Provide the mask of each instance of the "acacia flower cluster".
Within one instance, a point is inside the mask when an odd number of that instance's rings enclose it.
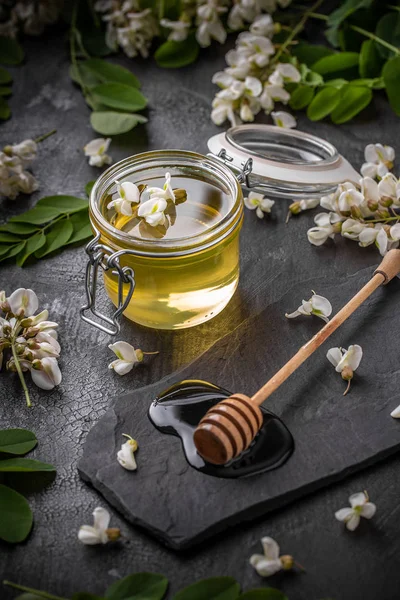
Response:
[[[122,215],[145,221],[149,225],[153,227],[161,226],[168,229],[170,222],[169,217],[165,213],[170,206],[186,201],[187,196],[185,189],[173,189],[171,183],[171,175],[167,172],[165,176],[166,181],[162,188],[156,187],[148,187],[144,185],[138,186],[131,182],[123,182],[115,181],[117,189],[118,196],[107,205],[108,210],[114,210],[116,215]],[[142,196],[145,191],[150,198],[142,202]]]
[[[389,164],[387,156],[394,160],[394,152],[392,148],[372,144],[366,147],[365,156],[371,160],[363,165],[363,172],[372,172],[372,166],[376,167],[378,181],[369,176],[365,176],[359,180],[358,186],[348,181],[339,185],[335,192],[320,199],[320,205],[330,212],[317,214],[314,219],[315,226],[308,230],[307,235],[311,244],[318,246],[324,244],[329,238],[333,238],[339,233],[344,237],[358,242],[362,248],[374,244],[383,256],[391,249],[399,247],[400,237],[400,182],[392,172],[386,172],[382,177],[378,175],[378,169],[383,174],[383,167],[387,168]],[[371,163],[373,152],[376,159],[375,163]],[[385,151],[385,164],[381,161]]]
[[[243,121],[248,122],[253,121],[255,116],[262,110],[267,114],[272,114],[277,101],[286,104],[290,98],[290,94],[285,87],[289,83],[295,83],[301,81],[301,74],[299,70],[294,64],[279,61],[280,55],[276,53],[276,48],[270,39],[279,28],[280,24],[274,24],[270,15],[259,15],[250,26],[250,30],[240,33],[237,39],[235,49],[229,51],[226,56],[227,67],[224,71],[218,72],[214,75],[212,81],[221,88],[213,100],[211,117],[215,124],[221,125],[228,119],[233,127]],[[295,127],[296,123],[295,118],[281,110],[273,114],[275,124],[284,127]]]
[[[14,199],[21,193],[30,194],[38,189],[38,182],[31,172],[25,169],[30,166],[37,154],[37,143],[31,139],[27,139],[15,145],[6,145],[0,153],[0,195],[10,199]]]
[[[4,20],[0,24],[0,35],[12,37],[16,37],[21,29],[26,35],[38,35],[42,34],[46,26],[56,23],[61,13],[64,4],[64,0],[18,0],[15,2],[4,2],[3,15]]]
[[[36,315],[39,305],[37,296],[32,289],[18,288],[8,298],[4,291],[0,292],[0,308],[5,316],[0,318],[0,368],[5,361],[6,370],[18,373],[26,396],[27,405],[31,406],[29,394],[25,381],[23,373],[29,371],[33,381],[37,386],[45,390],[50,390],[60,383],[62,378],[57,360],[60,354],[60,346],[57,340],[57,323],[48,320],[48,311],[44,310]]]

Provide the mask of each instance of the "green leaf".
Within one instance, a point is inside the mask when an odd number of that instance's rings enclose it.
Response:
[[[12,81],[12,77],[8,70],[2,67],[0,67],[0,84],[10,83]]]
[[[292,93],[290,99],[289,106],[295,110],[299,110],[304,108],[310,103],[314,96],[315,92],[314,88],[309,86],[300,84]]]
[[[260,588],[258,589],[250,590],[244,593],[240,596],[238,600],[288,600],[287,596],[279,590],[274,588]]]
[[[2,97],[0,97],[0,118],[1,120],[5,120],[9,118],[11,114],[11,110],[6,100]]]
[[[292,47],[291,50],[292,55],[296,56],[300,63],[306,64],[309,68],[310,67],[319,60],[334,53],[333,50],[325,46],[308,44],[301,41],[300,43]]]
[[[168,585],[168,581],[164,576],[151,573],[137,573],[128,576],[115,582],[106,590],[105,597],[110,600],[161,600],[165,595]]]
[[[12,89],[9,87],[2,86],[1,88],[0,86],[0,96],[8,96],[12,94]]]
[[[77,65],[71,65],[69,71],[70,78],[76,83],[81,86],[83,85],[90,88],[99,84],[99,79],[91,72],[82,68],[82,63],[78,63]]]
[[[35,434],[28,430],[20,428],[16,428],[14,429],[10,429],[0,430],[0,452],[17,455],[22,455],[27,453],[33,449],[37,444],[37,440]]]
[[[147,100],[140,91],[133,87],[132,86],[120,83],[103,83],[91,89],[91,92],[95,100],[107,106],[118,109],[134,112],[145,108],[147,104]]]
[[[384,66],[382,74],[390,104],[395,113],[400,116],[400,56],[397,56],[388,60]]]
[[[0,251],[0,262],[19,254],[23,249],[25,246],[26,242],[21,242],[21,243],[14,246],[7,245],[6,248],[6,252],[4,252],[4,248],[3,247]]]
[[[233,577],[216,577],[202,580],[183,589],[174,596],[172,600],[237,600],[240,592],[240,586]]]
[[[351,15],[358,10],[362,8],[369,8],[375,0],[347,0],[341,3],[340,7],[331,13],[328,18],[327,24],[329,28],[326,32],[326,36],[328,40],[332,45],[337,47],[339,44],[339,28],[344,21]]]
[[[73,231],[72,235],[66,244],[68,245],[82,241],[89,238],[93,236],[93,231],[91,227],[89,218],[88,214],[82,213],[77,213],[71,216],[70,221],[73,226]]]
[[[34,208],[25,212],[20,215],[15,216],[10,218],[8,223],[27,223],[33,225],[39,225],[44,224],[50,221],[56,217],[60,214],[58,210],[54,207],[40,206],[35,206]]]
[[[379,53],[373,40],[367,40],[362,43],[359,58],[359,70],[361,77],[366,78],[374,78],[379,76],[381,72],[382,66],[382,61]]]
[[[46,242],[35,254],[35,258],[41,258],[66,245],[73,233],[73,225],[69,219],[62,219],[54,224],[51,228],[49,228],[46,234]]]
[[[378,37],[398,48],[400,47],[400,13],[389,12],[382,17],[379,21],[375,32]],[[394,56],[394,52],[381,44],[377,45],[377,50],[384,59]]]
[[[111,82],[124,84],[136,88],[140,88],[140,81],[129,70],[121,66],[112,64],[106,61],[99,59],[93,58],[80,63],[82,70],[84,71],[88,71],[96,77],[101,82]]]
[[[338,89],[334,87],[326,87],[319,91],[309,105],[307,111],[307,117],[313,121],[319,121],[331,113],[339,103],[341,95]]]
[[[32,459],[22,458],[9,458],[11,459],[0,460],[0,472],[49,472],[49,471],[53,472],[56,470],[53,465]]]
[[[17,236],[13,234],[6,232],[4,232],[0,231],[0,243],[11,242],[16,242],[20,241],[20,237]]]
[[[42,207],[57,210],[57,215],[66,214],[71,214],[83,210],[88,210],[88,201],[79,197],[64,195],[56,195],[44,197],[37,202],[36,207]]]
[[[332,122],[336,124],[341,124],[350,120],[368,105],[372,99],[372,90],[366,87],[348,85],[341,90],[340,101],[334,111],[332,112],[331,117]]]
[[[94,130],[99,133],[105,135],[116,135],[128,132],[137,125],[143,123],[147,122],[147,119],[141,115],[137,114],[122,113],[110,111],[101,111],[99,112],[93,112],[90,118],[91,124]]]
[[[32,512],[26,499],[20,494],[7,486],[0,484],[0,512],[1,516],[0,523],[0,538],[11,543],[17,543],[23,541],[28,535],[31,529],[33,521]]]
[[[24,236],[31,234],[38,230],[36,226],[24,223],[12,223],[8,222],[7,224],[0,226],[0,231],[3,231],[13,233],[17,235]]]
[[[326,82],[325,81],[325,86],[334,87],[337,89],[341,89],[342,87],[348,83],[348,80],[341,78],[338,78],[330,80]]]
[[[359,54],[356,52],[342,52],[327,56],[323,58],[316,62],[313,66],[313,70],[321,75],[325,75],[333,73],[340,72],[358,65],[359,61]]]
[[[29,238],[20,252],[17,257],[16,262],[18,266],[22,267],[28,258],[32,255],[43,246],[46,242],[46,236],[41,232],[36,233],[30,238]]]
[[[0,63],[10,65],[16,65],[21,63],[24,58],[24,53],[18,41],[12,38],[4,36],[0,36]]]
[[[186,66],[192,63],[197,59],[199,52],[199,46],[194,36],[190,35],[187,39],[181,42],[169,41],[164,42],[156,51],[154,55],[156,61],[159,66],[165,68],[178,68]]]
[[[90,180],[85,186],[85,193],[86,193],[89,198],[93,187],[95,183],[95,180]]]

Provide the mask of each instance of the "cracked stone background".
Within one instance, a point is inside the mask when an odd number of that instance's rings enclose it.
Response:
[[[82,589],[101,595],[116,577],[139,571],[161,572],[171,580],[170,594],[200,578],[219,575],[234,575],[245,589],[269,585],[282,589],[293,600],[316,600],[329,597],[338,600],[391,600],[399,597],[400,571],[397,567],[400,545],[399,460],[397,456],[253,522],[236,528],[182,554],[170,551],[125,521],[112,509],[112,526],[120,527],[124,534],[123,542],[105,547],[84,547],[75,538],[80,524],[91,522],[91,513],[97,505],[106,505],[104,499],[80,480],[76,469],[87,433],[105,412],[116,396],[152,383],[194,360],[218,340],[267,306],[272,290],[296,289],[304,281],[307,291],[313,278],[344,280],[380,261],[375,249],[361,249],[353,242],[341,239],[317,249],[307,242],[306,233],[312,222],[312,213],[284,224],[287,208],[283,201],[274,207],[272,219],[259,221],[253,213],[246,213],[241,240],[241,277],[239,290],[223,313],[201,327],[173,333],[153,331],[124,322],[120,338],[145,349],[161,351],[159,355],[121,379],[106,369],[112,357],[107,347],[109,338],[79,321],[78,310],[83,301],[84,248],[70,249],[22,270],[12,264],[0,265],[0,288],[33,287],[41,303],[60,324],[62,384],[50,393],[31,387],[33,409],[26,409],[18,381],[8,374],[0,377],[1,427],[27,427],[35,432],[40,443],[32,456],[57,465],[57,478],[51,486],[29,497],[35,519],[33,532],[25,543],[14,546],[0,544],[0,576],[67,597]],[[40,192],[27,199],[0,202],[0,222],[32,205],[42,195],[65,193],[83,195],[84,184],[99,174],[83,159],[82,146],[95,136],[89,124],[89,112],[80,92],[68,77],[68,55],[63,33],[58,32],[25,42],[27,62],[14,70],[15,80],[11,100],[12,118],[0,126],[0,145],[40,135],[56,127],[58,133],[41,144],[34,171],[40,182]],[[225,50],[215,46],[204,51],[195,65],[176,71],[161,70],[151,62],[131,61],[122,56],[115,60],[135,71],[149,100],[149,123],[113,140],[111,151],[114,161],[145,150],[173,147],[207,153],[207,139],[218,131],[209,118],[210,104],[216,89],[211,83],[212,74],[223,67]],[[383,96],[377,95],[373,103],[356,121],[337,127],[328,122],[313,124],[300,115],[299,128],[330,140],[357,168],[362,164],[364,146],[371,141],[394,145],[399,154],[398,138],[399,124]],[[259,539],[265,534],[277,539],[283,552],[292,554],[308,570],[305,574],[281,573],[264,582],[247,563],[250,555],[261,550]],[[372,522],[363,522],[355,533],[346,532],[334,518],[334,511],[347,505],[348,495],[366,488],[379,509]],[[391,327],[365,351],[387,354],[392,368],[387,373],[392,385],[398,375],[398,316],[394,308]],[[250,369],[254,356],[246,354],[236,369]],[[100,295],[103,310],[111,309],[104,292]],[[1,589],[0,597],[6,600],[15,596],[9,590]],[[295,308],[301,298],[296,297],[282,311]],[[320,379],[331,376],[328,364]],[[338,431],[337,452],[344,446]],[[399,394],[393,395],[393,407],[400,403]],[[266,379],[270,373],[266,364]]]

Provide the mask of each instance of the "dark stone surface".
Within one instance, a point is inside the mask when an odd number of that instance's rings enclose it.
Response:
[[[13,265],[0,265],[0,286],[10,292],[20,285],[34,288],[54,319],[60,322],[63,382],[49,394],[31,386],[34,409],[26,410],[18,381],[10,375],[0,375],[1,427],[27,427],[36,432],[40,444],[32,455],[57,465],[58,475],[52,487],[29,497],[35,514],[34,530],[26,542],[17,546],[0,545],[0,575],[68,597],[82,588],[100,595],[116,576],[138,571],[162,572],[170,579],[172,592],[199,578],[223,574],[236,576],[245,589],[269,584],[283,589],[292,600],[331,598],[339,600],[391,600],[399,596],[400,572],[397,566],[400,549],[399,458],[395,457],[249,524],[239,526],[190,552],[179,554],[168,550],[139,529],[131,526],[112,509],[112,525],[122,527],[125,541],[114,546],[86,548],[76,540],[79,525],[91,522],[91,513],[96,506],[106,504],[101,496],[80,480],[76,468],[88,430],[106,413],[113,398],[157,381],[194,360],[226,334],[285,295],[287,299],[281,311],[293,307],[316,286],[322,292],[338,282],[335,308],[358,282],[365,281],[379,257],[374,249],[362,249],[350,241],[341,240],[317,249],[310,246],[304,235],[312,222],[311,212],[285,226],[286,204],[278,204],[271,220],[260,221],[246,212],[241,244],[241,279],[238,292],[220,316],[198,328],[174,333],[149,331],[124,322],[120,338],[148,350],[160,350],[160,355],[121,379],[106,369],[112,357],[107,347],[110,338],[80,323],[77,309],[83,302],[84,249],[72,249],[21,270]],[[80,93],[68,79],[68,55],[63,33],[27,42],[28,61],[22,67],[14,69],[13,118],[0,126],[0,144],[37,136],[55,127],[59,133],[43,143],[34,170],[41,183],[40,193],[14,202],[1,201],[1,220],[32,206],[41,195],[60,192],[82,193],[84,184],[99,173],[88,166],[81,149],[94,136],[89,124],[89,112]],[[113,141],[111,152],[114,160],[148,149],[175,147],[206,152],[206,139],[218,130],[209,119],[210,102],[215,91],[210,76],[224,65],[224,49],[214,47],[204,52],[196,65],[179,71],[163,71],[150,62],[118,60],[136,72],[150,101],[149,124]],[[382,412],[381,436],[391,438],[396,425],[388,415],[389,409],[399,404],[398,379],[398,313],[391,300],[390,327],[372,320],[389,311],[381,292],[361,312],[374,335],[346,326],[340,343],[363,341],[366,358],[351,394],[344,401],[350,405],[364,388],[369,409]],[[298,127],[329,139],[357,167],[361,164],[364,145],[374,140],[398,146],[399,124],[379,93],[370,108],[353,122],[337,127],[328,122],[313,124],[301,116]],[[275,409],[286,418],[290,408],[297,410],[310,394],[310,416],[317,410],[317,390],[323,390],[325,412],[329,397],[335,398],[329,426],[334,426],[336,402],[341,402],[342,383],[320,353],[316,362],[304,367],[273,399]],[[304,575],[282,574],[263,582],[248,564],[249,555],[260,550],[259,538],[268,534],[278,540],[283,552],[292,554],[308,569]],[[363,522],[354,535],[344,530],[334,518],[334,511],[346,505],[349,494],[366,488],[379,509],[372,522]],[[271,370],[264,363],[256,374],[258,383],[292,352],[291,337],[304,342],[316,322],[283,323],[271,352]],[[258,358],[259,348],[251,347],[235,366],[238,381]],[[354,434],[338,432],[331,453],[343,445],[352,455]],[[318,454],[323,449],[326,428],[319,432]],[[100,294],[104,309],[111,308],[104,293]],[[2,589],[1,598],[11,599],[15,594]],[[174,441],[162,435],[163,445]]]
[[[264,403],[282,418],[295,439],[295,449],[291,458],[281,467],[269,472],[238,480],[228,480],[208,476],[189,467],[182,451],[181,440],[158,432],[146,417],[149,404],[166,388],[182,379],[206,379],[234,392],[253,394],[321,325],[310,317],[289,322],[283,314],[293,309],[293,298],[308,298],[310,285],[330,299],[335,311],[361,288],[370,274],[370,268],[344,280],[340,278],[314,278],[291,287],[277,285],[265,293],[266,310],[247,320],[186,368],[154,384],[118,399],[89,434],[79,470],[96,488],[134,524],[139,524],[173,548],[184,549],[241,522],[254,519],[301,496],[342,478],[395,452],[400,446],[399,423],[388,416],[399,393],[400,378],[386,354],[375,352],[380,337],[389,340],[392,327],[391,316],[396,310],[400,289],[400,282],[397,278],[386,288],[378,290],[326,343],[319,351]],[[331,346],[347,347],[351,343],[359,343],[364,349],[365,354],[349,396],[343,397],[344,382],[327,362],[326,351]],[[115,466],[116,451],[120,448],[123,431],[140,440],[137,471],[133,474]]]

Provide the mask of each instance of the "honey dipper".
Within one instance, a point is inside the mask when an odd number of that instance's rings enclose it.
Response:
[[[266,383],[251,397],[237,393],[213,406],[200,421],[194,433],[194,441],[197,451],[207,462],[218,465],[223,465],[231,460],[247,449],[263,424],[263,416],[259,406],[335,331],[381,284],[386,284],[400,272],[400,249],[392,249],[386,255],[370,280],[313,338],[300,348],[298,352]]]

